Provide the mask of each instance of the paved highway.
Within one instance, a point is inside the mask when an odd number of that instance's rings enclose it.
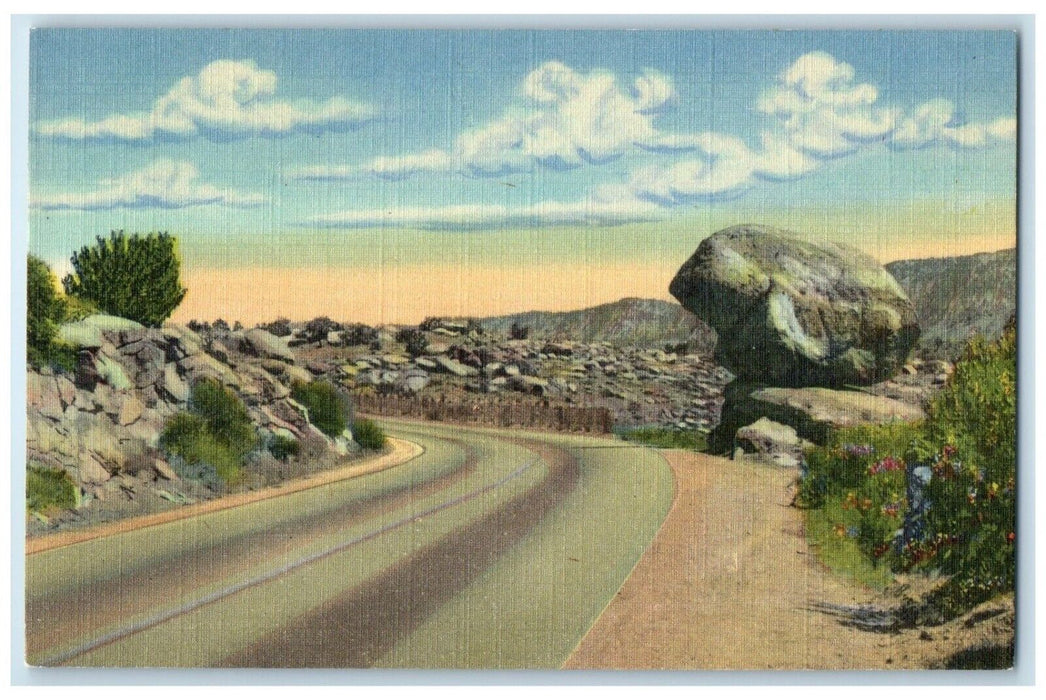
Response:
[[[422,446],[425,452],[401,466],[249,504],[42,551],[27,557],[27,659],[34,665],[190,667],[245,667],[559,668],[618,589],[663,522],[673,496],[672,473],[658,453],[605,439],[386,420],[383,427],[391,434]]]

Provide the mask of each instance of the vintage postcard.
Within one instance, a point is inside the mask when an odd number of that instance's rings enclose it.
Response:
[[[110,28],[36,28],[30,35],[25,492],[25,663],[37,667],[733,670],[1008,669],[1013,665],[1016,621],[1016,438],[1018,34],[999,30],[669,30]]]

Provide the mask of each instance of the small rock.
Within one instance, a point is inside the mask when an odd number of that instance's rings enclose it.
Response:
[[[145,407],[139,399],[132,394],[127,396],[122,403],[117,418],[117,423],[122,426],[127,426],[135,422],[140,418]]]

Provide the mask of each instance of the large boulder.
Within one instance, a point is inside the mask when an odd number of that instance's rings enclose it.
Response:
[[[770,387],[734,382],[726,387],[720,422],[710,436],[711,448],[718,453],[732,450],[738,429],[751,424],[764,417],[772,421],[793,427],[800,437],[818,444],[826,444],[832,429],[860,425],[925,420],[925,414],[921,407],[886,397],[858,391],[837,390],[820,387],[791,388],[785,387]]]
[[[269,359],[276,359],[293,364],[296,360],[296,356],[286,340],[278,337],[261,328],[254,328],[247,331],[244,336],[248,350],[258,357]]]
[[[101,314],[92,314],[78,321],[62,324],[58,331],[58,339],[75,347],[91,349],[101,347],[105,341],[104,335],[130,331],[144,331],[144,326],[134,321],[120,317]]]
[[[742,380],[790,387],[865,385],[888,379],[900,369],[918,338],[919,328],[912,303],[892,276],[871,257],[855,249],[835,243],[816,245],[798,239],[794,233],[757,225],[742,225],[725,229],[704,240],[672,280],[669,291],[688,309],[711,326],[717,332],[716,360]]]

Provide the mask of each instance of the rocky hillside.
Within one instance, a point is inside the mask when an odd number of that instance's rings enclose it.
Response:
[[[975,332],[993,339],[1001,334],[1004,324],[1016,310],[1016,249],[958,257],[896,261],[885,266],[907,292],[915,307],[922,331],[919,346],[925,353],[939,357],[953,357],[960,353],[968,340]]]
[[[588,343],[608,343],[618,346],[656,347],[690,341],[695,351],[709,351],[714,343],[714,334],[710,328],[676,303],[652,299],[626,298],[618,301],[589,308],[566,312],[547,312],[535,311],[484,319],[480,323],[490,331],[507,335],[514,324],[530,329],[530,338],[542,340],[572,340]]]
[[[356,449],[349,433],[331,440],[310,422],[307,410],[290,396],[293,381],[312,382],[313,375],[299,364],[286,342],[261,329],[227,333],[221,338],[205,338],[184,327],[147,328],[127,319],[97,315],[61,327],[60,338],[78,349],[76,370],[30,369],[27,375],[27,463],[30,467],[65,471],[75,486],[80,506],[50,522],[41,514],[30,524],[33,531],[85,521],[96,522],[142,512],[149,512],[218,495],[229,488],[216,474],[162,453],[158,440],[171,417],[188,407],[193,385],[208,377],[231,389],[244,405],[259,437],[249,457],[243,487],[264,485],[294,475],[296,469],[323,469]],[[279,461],[268,450],[275,435],[299,444],[301,460]]]

